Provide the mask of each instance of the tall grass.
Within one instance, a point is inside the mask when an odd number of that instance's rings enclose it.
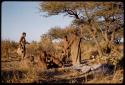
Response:
[[[43,72],[47,69],[43,60],[41,59],[40,61],[40,55],[43,59],[43,56],[44,58],[43,51],[45,51],[53,55],[55,55],[56,58],[59,58],[61,55],[62,46],[62,42],[57,43],[53,43],[49,41],[42,42],[31,42],[31,44],[26,46],[27,50],[27,58],[21,61],[18,61],[18,55],[16,55],[16,51],[18,47],[18,43],[13,41],[7,40],[2,40],[1,43],[1,58],[2,62],[1,63],[3,75],[2,76],[2,82],[7,83],[32,83],[37,81],[41,79],[45,81],[47,81],[47,78],[53,77],[54,76],[44,74],[46,73]],[[109,61],[113,64],[118,68],[117,65],[123,57],[123,45],[116,45],[117,50],[112,50],[111,54],[109,55],[104,55],[102,59],[98,55],[94,55],[97,57],[94,62],[95,63],[97,63],[97,61],[100,63],[108,62]],[[123,80],[123,69],[116,69],[116,72],[115,70],[114,75],[110,75],[106,76],[103,75],[99,77],[95,77],[94,79],[86,81],[86,82],[91,83],[113,83],[117,82],[121,83]],[[82,60],[86,59],[90,59],[91,56],[97,52],[97,48],[95,46],[95,42],[85,41],[81,43],[81,50]],[[59,69],[54,71],[56,73],[61,73],[65,75],[66,75],[70,74],[70,76],[70,77],[77,76],[80,74],[77,72],[73,72],[70,70],[63,69],[65,70],[63,70]],[[72,79],[73,80],[68,80],[68,83],[74,83],[79,82],[75,79],[70,78]],[[35,63],[32,62],[28,56],[34,56],[34,61]],[[105,48],[103,41],[101,44],[102,48]],[[84,77],[83,79],[81,78],[82,83],[84,83]],[[22,77],[19,76],[23,75],[22,76]],[[71,74],[69,73],[73,73]],[[5,74],[7,75],[4,75]],[[43,75],[40,75],[41,74]],[[100,80],[101,79],[103,80]],[[58,80],[57,81],[58,83]]]

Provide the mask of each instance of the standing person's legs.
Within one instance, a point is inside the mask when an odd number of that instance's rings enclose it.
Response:
[[[23,45],[22,48],[22,59],[24,59],[26,52],[25,45]]]
[[[26,51],[25,44],[24,46],[24,50],[23,59],[25,57]]]

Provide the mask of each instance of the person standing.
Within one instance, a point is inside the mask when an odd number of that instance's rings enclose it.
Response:
[[[21,37],[19,41],[19,47],[22,52],[21,53],[22,55],[21,56],[23,60],[26,54],[26,44],[31,44],[27,42],[26,39],[26,34],[27,33],[23,32]]]

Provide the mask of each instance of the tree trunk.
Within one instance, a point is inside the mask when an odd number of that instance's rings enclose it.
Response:
[[[80,46],[79,48],[80,44],[80,38],[79,37],[75,35],[74,40],[71,46],[71,54],[72,64],[75,65],[79,65],[81,60],[79,59],[81,59],[80,56],[81,55],[80,50]]]
[[[90,32],[90,35],[91,33],[96,44],[96,47],[99,49],[97,49],[100,57],[102,57],[102,52],[101,47],[97,39],[96,38],[96,34],[95,36],[94,32],[91,31],[91,27],[93,26],[90,26],[90,29],[87,30]]]

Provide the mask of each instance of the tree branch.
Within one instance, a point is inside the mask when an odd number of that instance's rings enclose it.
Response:
[[[65,7],[64,12],[66,12],[70,15],[73,15],[76,19],[80,19],[78,15],[76,10],[66,9]]]

